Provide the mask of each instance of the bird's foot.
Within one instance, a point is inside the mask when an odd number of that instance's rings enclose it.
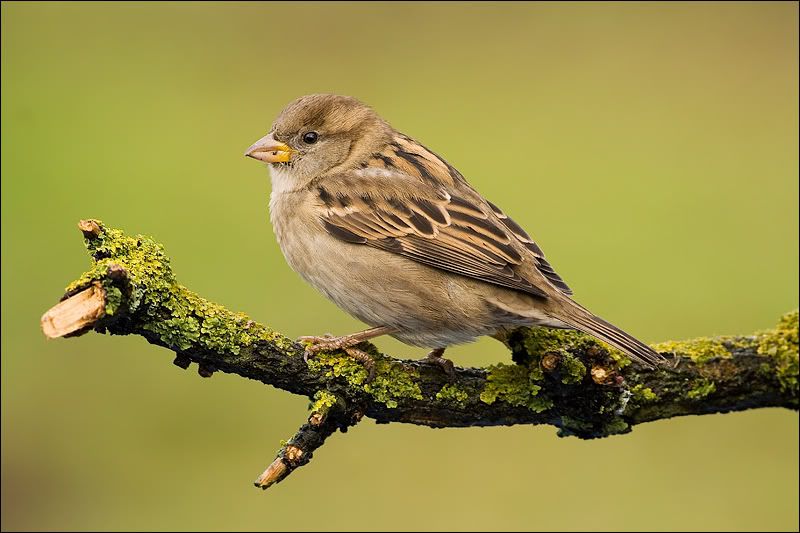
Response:
[[[425,360],[427,362],[439,366],[445,373],[450,381],[454,381],[456,377],[454,363],[450,360],[443,357],[442,356],[445,350],[444,348],[439,348],[431,351],[427,356]]]
[[[347,336],[337,337],[327,333],[321,336],[301,336],[296,341],[300,343],[307,343],[304,355],[304,360],[307,361],[308,357],[312,356],[321,351],[330,351],[342,349],[357,343],[349,343],[350,340]]]
[[[373,381],[375,377],[375,363],[373,357],[354,346],[364,340],[350,336],[335,337],[329,334],[322,336],[304,336],[298,338],[298,342],[307,343],[303,357],[305,362],[311,357],[322,351],[328,351],[343,350],[352,358],[362,364],[368,372],[366,383]]]
[[[354,347],[343,348],[344,350],[349,356],[362,364],[367,371],[368,374],[365,383],[370,383],[375,379],[376,373],[375,360],[367,353]]]

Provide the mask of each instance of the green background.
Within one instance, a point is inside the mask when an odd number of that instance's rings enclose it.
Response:
[[[787,410],[767,409],[735,414],[683,418],[640,426],[631,434],[597,441],[557,438],[552,427],[435,430],[399,424],[378,427],[370,420],[329,440],[310,464],[264,494],[250,484],[306,418],[308,400],[227,374],[204,379],[171,365],[172,354],[139,338],[95,335],[46,341],[39,328],[39,317],[89,264],[75,222],[93,216],[129,232],[151,234],[164,243],[180,281],[201,294],[290,335],[352,332],[360,326],[290,271],[276,245],[267,217],[269,182],[264,166],[241,155],[291,99],[312,92],[340,92],[364,99],[400,130],[419,139],[459,168],[475,187],[529,229],[583,304],[646,341],[750,332],[771,326],[798,301],[798,4],[313,4],[2,4],[2,529],[393,529],[796,530],[798,526],[798,415]],[[485,339],[448,352],[459,365],[482,365],[509,359],[501,344]],[[377,346],[396,356],[422,356],[424,352],[381,338]]]

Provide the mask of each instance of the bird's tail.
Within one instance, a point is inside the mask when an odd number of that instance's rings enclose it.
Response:
[[[573,301],[570,302],[574,305],[567,316],[560,316],[559,319],[578,330],[597,338],[624,352],[633,359],[649,367],[654,367],[666,360],[663,356],[642,342],[615,326],[593,314]]]

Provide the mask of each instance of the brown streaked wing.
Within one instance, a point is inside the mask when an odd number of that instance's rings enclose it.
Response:
[[[446,208],[453,220],[453,225],[468,221],[464,231],[478,233],[495,240],[502,240],[500,232],[506,230],[532,253],[536,266],[544,277],[563,293],[572,296],[572,291],[544,257],[544,253],[522,227],[491,202],[486,202],[499,222],[482,211],[481,206],[455,195]],[[465,187],[471,189],[459,172],[442,158],[410,137],[399,134],[382,154],[374,154],[388,169],[387,161],[395,161],[399,170],[432,184],[449,185],[461,184]],[[518,262],[522,258],[513,246],[505,245],[506,252],[511,253]],[[467,240],[473,240],[468,235]]]
[[[393,239],[394,243],[386,243],[382,241],[368,242],[367,244],[374,247],[388,250],[407,257],[423,264],[482,281],[529,293],[538,297],[547,298],[547,294],[519,275],[509,263],[499,264],[485,260],[478,254],[474,254],[475,249],[469,250],[414,235],[410,235],[404,238]]]
[[[503,213],[501,209],[491,202],[487,201],[494,213],[511,233],[531,251],[536,257],[538,269],[547,279],[563,293],[569,296],[573,294],[572,290],[554,270],[546,259],[542,250],[533,240],[522,227],[507,215]]]
[[[524,260],[523,255],[507,229],[494,218],[477,206],[463,199],[425,185],[417,186],[410,193],[392,192],[376,187],[373,194],[357,194],[344,192],[355,189],[343,183],[335,193],[327,188],[320,187],[316,190],[325,209],[322,225],[330,235],[345,242],[367,245],[401,255],[423,264],[468,277],[546,298],[546,293],[520,274],[518,267]]]

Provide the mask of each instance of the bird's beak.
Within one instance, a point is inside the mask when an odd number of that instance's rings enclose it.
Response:
[[[271,133],[260,139],[247,149],[244,155],[264,162],[271,163],[286,162],[291,160],[292,150],[289,146],[274,139],[273,134]]]

